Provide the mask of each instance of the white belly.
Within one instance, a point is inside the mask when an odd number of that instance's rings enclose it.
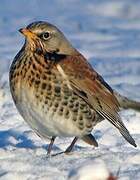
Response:
[[[22,95],[20,99],[20,102],[17,102],[17,107],[24,119],[31,127],[33,129],[37,132],[36,133],[45,138],[47,138],[51,136],[61,136],[66,137],[75,136],[79,137],[82,136],[81,132],[77,126],[73,122],[71,119],[71,114],[69,118],[70,119],[65,119],[63,115],[61,117],[56,111],[55,114],[52,110],[52,108],[47,111],[47,107],[45,107],[45,110],[42,110],[41,102],[37,107],[37,104],[35,102],[34,96],[30,94],[30,95],[23,90],[22,93]]]

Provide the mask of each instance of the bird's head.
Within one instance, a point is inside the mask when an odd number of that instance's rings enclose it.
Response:
[[[58,54],[62,54],[69,55],[77,53],[76,49],[72,47],[72,46],[69,41],[65,38],[64,34],[55,26],[49,23],[42,21],[37,21],[39,22],[34,22],[30,24],[25,28],[20,29],[19,31],[25,36],[26,40],[26,44],[25,44],[30,50],[35,51],[38,49],[40,49],[44,52],[57,52]]]

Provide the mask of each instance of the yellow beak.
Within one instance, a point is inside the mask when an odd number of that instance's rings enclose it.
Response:
[[[20,29],[19,30],[20,34],[21,33],[26,37],[30,39],[35,39],[36,37],[36,35],[32,32],[26,28],[22,28]]]

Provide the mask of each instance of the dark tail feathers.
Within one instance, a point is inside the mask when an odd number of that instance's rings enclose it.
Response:
[[[140,111],[140,102],[135,101],[130,99],[126,97],[121,95],[115,91],[113,91],[115,96],[117,99],[119,103],[121,108],[126,109],[133,109],[139,111]]]

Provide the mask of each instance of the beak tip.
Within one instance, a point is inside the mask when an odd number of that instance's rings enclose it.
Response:
[[[22,32],[22,28],[18,30],[21,34]]]
[[[20,33],[23,33],[23,29],[22,28],[18,30]]]

